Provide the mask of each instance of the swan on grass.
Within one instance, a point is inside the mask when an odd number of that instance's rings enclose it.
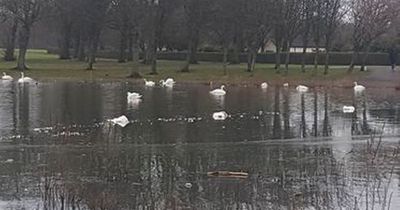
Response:
[[[155,86],[155,82],[151,81],[148,81],[145,79],[144,78],[145,86],[150,87],[154,87]]]
[[[129,122],[128,118],[124,115],[120,116],[120,117],[109,120],[109,122],[110,122],[114,125],[118,125],[122,127],[126,127],[129,123]]]
[[[309,88],[308,87],[303,85],[300,85],[296,87],[296,90],[301,93],[303,93],[308,92]]]
[[[18,81],[18,83],[30,83],[35,81],[33,79],[29,77],[25,77],[24,72],[21,72],[21,77]]]
[[[4,71],[3,73],[2,80],[13,80],[13,78],[9,75],[7,75]]]
[[[166,87],[172,88],[175,84],[176,82],[173,80],[175,79],[169,78],[165,80],[160,80],[160,82],[161,86]]]
[[[353,106],[343,106],[343,113],[354,113],[355,111],[355,107]]]
[[[366,88],[364,86],[360,85],[359,86],[357,82],[354,82],[354,91],[357,92],[362,92],[366,90]]]
[[[220,111],[222,112],[217,112],[213,113],[213,119],[217,121],[222,121],[226,120],[229,116],[225,111]]]
[[[222,96],[226,95],[225,87],[223,84],[220,88],[210,91],[210,95],[211,94],[215,96]]]
[[[261,84],[261,88],[263,89],[267,89],[268,88],[268,84],[269,83],[265,82]]]

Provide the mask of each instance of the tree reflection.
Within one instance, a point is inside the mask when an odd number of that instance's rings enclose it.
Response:
[[[276,85],[278,86],[275,86],[274,99],[274,107],[273,126],[273,138],[276,139],[280,139],[281,137],[282,130],[281,126],[280,109],[280,86]]]

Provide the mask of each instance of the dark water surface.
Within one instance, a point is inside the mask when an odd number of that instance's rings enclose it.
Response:
[[[52,82],[21,86],[13,83],[0,82],[0,209],[199,209],[391,209],[400,209],[398,141],[400,124],[400,92],[393,89],[368,89],[364,95],[354,95],[352,89],[319,88],[302,95],[291,88],[271,87],[266,91],[253,87],[227,87],[228,94],[223,98],[215,98],[209,95],[210,86],[178,84],[173,90],[158,87],[152,88],[125,83]],[[250,173],[247,179],[206,177],[209,171],[242,171]],[[143,94],[143,100],[140,104],[128,105],[126,101],[126,91],[134,91]],[[112,125],[106,120],[126,114],[131,123],[124,128]],[[211,113],[223,110],[232,115],[225,121],[214,121]],[[357,112],[350,114],[343,114],[342,105],[354,105]],[[376,136],[372,142],[369,136]]]

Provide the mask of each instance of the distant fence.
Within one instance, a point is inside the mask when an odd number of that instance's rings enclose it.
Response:
[[[351,61],[352,57],[352,53],[348,52],[332,52],[330,55],[330,65],[349,65]],[[390,65],[390,61],[387,53],[370,53],[367,60],[366,65],[377,65],[379,66]],[[222,53],[214,52],[199,52],[197,56],[199,61],[212,62],[221,62],[223,57]],[[186,52],[158,52],[158,59],[163,60],[186,60]],[[257,56],[257,63],[275,63],[275,54],[271,53],[264,53]],[[106,51],[99,51],[97,54],[98,57],[103,58],[114,59],[118,59],[118,52]],[[302,58],[302,53],[290,53],[290,64],[301,64]],[[314,63],[315,53],[306,53],[306,64],[310,65]],[[247,62],[247,54],[240,54],[239,58],[241,63]],[[319,62],[320,64],[324,63],[325,56],[322,52],[319,57]],[[57,54],[59,50],[55,49],[48,49],[48,53]],[[283,64],[285,60],[285,55],[282,53],[281,58]],[[361,55],[355,64],[358,65],[361,63]]]

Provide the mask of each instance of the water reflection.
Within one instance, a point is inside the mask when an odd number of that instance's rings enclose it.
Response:
[[[0,209],[11,209],[347,209],[387,207],[391,197],[391,210],[400,208],[398,189],[398,174],[397,141],[393,136],[398,135],[399,119],[399,105],[396,99],[400,94],[394,91],[384,97],[370,89],[366,96],[354,96],[352,89],[319,89],[303,94],[277,86],[271,87],[265,92],[257,88],[229,87],[222,104],[209,95],[208,87],[199,85],[175,86],[173,91],[155,87],[151,89],[124,83],[88,83],[56,82],[36,86],[0,85],[0,132],[1,136],[0,157]],[[207,171],[248,171],[248,179],[231,179],[207,177]],[[143,101],[133,109],[126,102],[126,91],[133,91],[143,93]],[[106,120],[123,114],[127,115],[131,122],[126,128],[112,126]],[[222,122],[215,122],[210,115],[217,109],[224,109],[233,116]],[[392,129],[384,129],[382,143],[377,140],[366,143],[367,135],[379,131],[383,124]],[[354,114],[341,113],[341,107],[352,103],[357,108]]]

